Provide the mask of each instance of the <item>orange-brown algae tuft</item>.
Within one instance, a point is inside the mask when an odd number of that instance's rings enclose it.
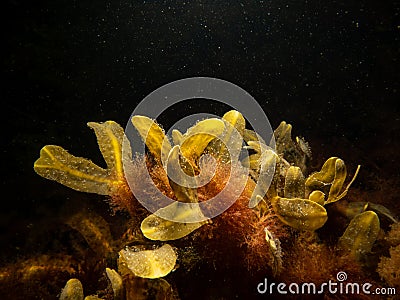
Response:
[[[200,240],[202,245],[207,245],[207,247],[198,248],[206,250],[202,255],[206,260],[210,260],[215,265],[222,268],[240,264],[244,266],[248,271],[261,271],[265,272],[271,269],[268,264],[271,259],[271,254],[266,238],[265,228],[271,231],[276,238],[285,237],[287,228],[277,219],[271,211],[265,214],[262,214],[248,206],[253,191],[255,187],[255,182],[248,177],[247,182],[241,194],[231,206],[224,212],[220,215],[212,219],[211,223],[202,227],[193,234],[195,241]],[[210,182],[206,185],[198,189],[198,196],[200,201],[204,201],[219,193],[224,189],[227,182],[231,179],[233,186],[237,186],[241,184],[242,177],[235,173],[235,167],[231,173],[231,164],[218,163],[215,173]],[[234,189],[227,188],[225,194],[225,199],[230,202],[233,198],[237,196]]]
[[[394,223],[391,227],[391,229],[385,239],[389,243],[390,247],[389,252],[390,257],[382,256],[378,265],[377,271],[382,279],[391,287],[395,287],[400,290],[400,270],[399,265],[400,267],[400,223]]]
[[[330,280],[333,282],[338,282],[337,277],[339,272],[345,272],[347,277],[347,282],[358,283],[360,286],[367,282],[372,284],[372,288],[381,287],[376,278],[371,278],[370,272],[367,272],[354,258],[349,255],[343,255],[319,240],[315,233],[303,231],[299,233],[297,237],[293,240],[291,247],[288,248],[284,261],[284,270],[278,280],[287,284],[296,283],[313,283],[318,287]],[[374,296],[360,293],[352,295],[352,299],[369,299]],[[347,295],[326,294],[325,299],[344,299]]]

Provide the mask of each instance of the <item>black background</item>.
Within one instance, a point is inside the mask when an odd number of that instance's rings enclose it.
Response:
[[[93,132],[85,126],[88,121],[115,120],[124,126],[137,103],[155,89],[174,80],[196,76],[218,77],[238,85],[252,94],[266,112],[274,129],[282,119],[294,125],[294,135],[301,135],[310,141],[315,157],[326,158],[333,155],[341,156],[351,166],[368,163],[377,167],[371,171],[384,178],[395,178],[398,183],[400,117],[399,112],[399,62],[400,4],[393,1],[274,1],[101,1],[45,0],[31,1],[7,0],[3,20],[3,73],[1,98],[3,115],[2,134],[2,202],[1,230],[5,253],[12,255],[20,253],[24,237],[40,218],[48,217],[53,208],[61,205],[71,197],[80,194],[41,178],[33,172],[33,162],[38,158],[41,147],[47,144],[61,145],[75,155],[93,159],[97,163],[102,163]],[[198,111],[224,113],[217,108],[192,104],[181,108],[177,115]]]

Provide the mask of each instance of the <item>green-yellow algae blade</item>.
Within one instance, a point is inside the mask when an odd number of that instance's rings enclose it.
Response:
[[[353,177],[344,190],[341,194],[336,194],[340,192],[340,191],[338,187],[337,188],[335,183],[336,179],[336,175],[335,174],[335,179],[330,190],[330,194],[329,192],[330,198],[324,203],[326,204],[338,201],[339,200],[346,196],[349,189],[352,184],[356,178],[360,169],[361,166],[359,164],[358,166],[355,173]],[[339,177],[338,180],[338,185],[343,185],[343,183]],[[331,191],[333,191],[332,194],[331,196]],[[334,187],[335,185],[335,189]]]
[[[172,132],[172,138],[174,145],[180,145],[182,143],[183,139],[183,135],[179,130],[175,129],[173,129]]]
[[[345,251],[350,252],[352,256],[359,260],[365,254],[370,252],[374,243],[378,236],[380,229],[380,222],[378,217],[376,213],[372,211],[366,211],[360,214],[359,214],[353,218],[344,233],[339,240],[339,247]]]
[[[137,115],[132,117],[132,125],[136,128],[151,154],[157,159],[165,163],[165,161],[171,148],[171,145],[162,128],[153,120],[145,116],[141,116]]]
[[[268,146],[261,142],[255,141],[248,141],[247,144],[248,144],[247,148],[254,150],[258,154],[260,154],[265,151],[269,150]]]
[[[325,186],[332,183],[335,177],[336,162],[340,159],[336,157],[330,157],[324,164],[319,172],[316,172],[310,175],[307,179],[305,183],[307,188],[311,189],[311,190],[323,188]]]
[[[284,223],[296,229],[301,230],[313,231],[320,228],[324,225],[327,220],[327,213],[324,207],[317,203],[313,201],[306,199],[302,199],[298,198],[290,199],[282,198],[276,195],[271,201],[272,206],[279,219]]]
[[[286,153],[284,152],[287,150],[293,148],[294,141],[293,143],[291,136],[292,125],[288,124],[284,121],[282,121],[279,126],[275,129],[274,134],[275,139],[276,143],[276,149],[278,154]]]
[[[177,256],[173,248],[170,245],[166,244],[161,247],[157,249],[153,250],[148,250],[136,251],[128,247],[120,251],[119,254],[123,264],[124,264],[131,270],[133,274],[139,277],[152,279],[157,278],[163,277],[169,274],[174,268],[177,260]]]
[[[194,170],[192,166],[185,157],[180,154],[180,150],[178,144],[171,149],[171,150],[168,156],[166,164],[167,175],[168,175],[170,185],[175,195],[179,201],[188,203],[193,202],[197,202],[197,187]]]
[[[255,131],[247,129],[244,129],[243,134],[243,138],[247,144],[249,141],[253,141],[260,142],[258,141],[265,143],[261,138]]]
[[[224,120],[228,122],[242,135],[243,135],[245,127],[245,120],[242,114],[239,112],[235,110],[231,110],[224,114],[225,115],[221,118]]]
[[[325,195],[322,191],[316,190],[309,194],[309,200],[313,201],[321,205],[324,205],[325,199]]]
[[[123,300],[124,298],[124,291],[123,280],[120,274],[117,273],[114,269],[106,268],[106,274],[108,278],[110,281],[113,291],[114,297],[113,299],[116,300]]]
[[[243,139],[243,135],[245,127],[245,120],[243,116],[239,111],[232,110],[224,114],[222,118],[225,124],[225,129],[220,138],[213,139],[208,146],[209,151],[219,160],[226,163],[230,162],[233,157],[236,160],[242,147]]]
[[[346,167],[343,160],[339,159],[337,159],[335,163],[335,172],[333,181],[331,186],[326,204],[339,200],[338,197],[342,189],[345,180],[347,176],[347,172]]]
[[[68,280],[64,288],[63,288],[59,299],[62,300],[83,300],[84,298],[83,286],[79,280],[75,278],[73,278]]]
[[[275,172],[276,163],[279,158],[274,151],[269,149],[262,152],[260,159],[260,170],[256,186],[252,194],[251,198],[249,202],[249,207],[254,208],[258,204],[258,200],[257,195],[264,196],[267,192]]]
[[[285,177],[285,181],[284,194],[285,198],[304,198],[305,194],[305,180],[300,168],[295,166],[291,166],[288,170]]]
[[[66,186],[79,191],[104,195],[110,195],[110,187],[113,182],[109,177],[109,171],[98,166],[89,160],[80,157],[76,157],[70,154],[60,146],[48,145],[41,149],[40,153],[40,157],[34,164],[34,170],[41,176],[48,179],[56,181]]]
[[[258,172],[260,168],[260,161],[261,155],[257,153],[258,154],[251,154],[250,156],[246,156],[242,161],[242,165],[245,167],[250,168],[250,169]]]
[[[107,121],[103,123],[89,122],[88,121],[87,125],[94,130],[96,135],[99,147],[109,170],[113,171],[118,178],[124,178],[122,158],[122,144],[124,137],[124,131],[122,127],[117,123],[113,121]]]
[[[224,130],[225,126],[223,121],[219,119],[214,118],[210,118],[199,122],[188,130],[183,137],[184,139],[181,144],[181,153],[188,159],[192,162],[197,161],[209,143],[215,138],[221,135]]]
[[[300,138],[296,138],[297,143],[292,140],[291,135],[292,126],[283,121],[282,121],[278,127],[274,132],[274,136],[276,145],[276,152],[291,164],[295,165],[301,168],[302,172],[306,172],[306,164],[312,154],[308,148],[307,144],[304,140]]]
[[[141,230],[145,237],[151,240],[166,241],[179,239],[189,234],[209,221],[190,223],[185,222],[186,220],[195,219],[205,219],[197,203],[190,206],[185,203],[175,202],[159,210],[162,214],[170,216],[171,220],[173,218],[176,222],[163,219],[154,214],[147,217],[142,221]]]

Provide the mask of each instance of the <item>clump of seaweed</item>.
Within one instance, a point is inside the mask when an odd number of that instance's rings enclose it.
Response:
[[[75,157],[59,146],[48,145],[41,150],[40,157],[34,164],[35,171],[41,176],[58,182],[79,191],[107,195],[114,211],[127,211],[130,216],[125,233],[116,240],[112,235],[109,225],[102,217],[87,211],[79,212],[67,219],[67,224],[81,235],[96,255],[96,260],[104,271],[94,297],[106,299],[144,299],[155,295],[163,298],[178,299],[177,288],[160,277],[172,278],[172,273],[192,270],[194,264],[208,264],[226,270],[238,264],[255,276],[261,275],[288,281],[311,281],[321,283],[333,278],[339,270],[345,270],[359,279],[363,276],[364,265],[373,250],[381,230],[379,217],[384,216],[392,222],[398,222],[386,207],[367,202],[360,205],[343,204],[338,212],[351,219],[343,235],[323,236],[319,232],[329,218],[327,208],[345,197],[361,167],[357,168],[352,178],[346,185],[347,173],[345,162],[337,157],[328,158],[320,170],[309,174],[308,164],[311,159],[311,150],[303,137],[292,140],[290,123],[282,122],[274,133],[277,148],[272,148],[255,132],[246,128],[246,121],[239,111],[229,111],[221,118],[213,118],[200,121],[184,133],[173,129],[171,141],[156,121],[144,116],[134,116],[131,121],[146,146],[147,154],[132,154],[122,128],[112,120],[102,123],[89,122],[88,126],[95,131],[100,150],[107,165],[105,169],[84,158]],[[378,272],[389,285],[398,285],[398,274],[389,267],[399,267],[398,229],[386,239],[395,247],[390,249],[391,258],[382,258]],[[69,272],[70,278],[60,295],[60,299],[83,299],[83,283],[87,274],[67,267],[59,272]],[[151,213],[142,207],[138,200],[145,198],[152,199]],[[207,201],[218,195],[223,195],[215,205],[209,205]],[[8,282],[12,276],[3,271],[2,282]],[[163,205],[165,197],[175,200]],[[91,261],[84,255],[82,265]],[[216,217],[214,213],[216,209],[224,211]],[[329,239],[336,239],[334,244],[325,243]],[[244,159],[238,154],[246,150]]]
[[[340,255],[334,248],[329,246],[321,241],[315,232],[310,232],[304,231],[297,234],[297,238],[293,241],[293,245],[290,249],[285,258],[285,266],[286,266],[284,275],[281,279],[285,282],[312,282],[318,285],[328,281],[329,279],[334,280],[338,272],[345,270],[349,278],[358,279],[362,273],[361,265],[357,264],[349,255]],[[315,268],[315,262],[318,262],[318,268]]]
[[[388,234],[385,239],[389,244],[391,246],[389,250],[390,257],[382,256],[378,265],[377,271],[381,277],[389,286],[393,287],[400,288],[400,267],[399,269],[400,263],[400,223],[394,223],[391,228],[390,232]]]

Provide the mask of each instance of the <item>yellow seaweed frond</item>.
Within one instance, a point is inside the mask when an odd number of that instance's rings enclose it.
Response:
[[[257,196],[260,195],[264,196],[267,192],[270,186],[270,180],[274,175],[277,162],[279,158],[275,152],[269,149],[263,151],[260,157],[259,162],[260,166],[259,168],[260,170],[258,176],[257,184],[254,190],[249,203],[249,208],[254,208],[258,203]]]
[[[114,296],[114,300],[123,300],[124,298],[124,293],[123,280],[120,274],[117,273],[114,269],[106,268],[106,274],[111,283],[111,284],[113,291]]]
[[[335,202],[335,201],[339,200],[338,197],[343,186],[345,180],[347,176],[347,172],[345,164],[343,160],[339,159],[337,159],[335,163],[335,167],[334,176],[331,187],[330,188],[328,198],[326,202],[327,203]]]
[[[175,129],[173,129],[172,132],[172,138],[174,145],[180,145],[182,143],[183,139],[183,135],[179,130]]]
[[[306,187],[309,191],[325,189],[325,187],[330,186],[329,191],[328,197],[325,202],[324,205],[335,202],[343,198],[347,193],[351,185],[354,181],[358,174],[360,166],[358,166],[354,175],[349,184],[345,188],[341,193],[343,185],[347,176],[347,172],[346,167],[344,161],[339,158],[335,157],[331,157],[325,162],[320,171],[312,174],[308,177],[305,183]]]
[[[313,201],[321,205],[324,205],[325,199],[325,194],[321,191],[317,190],[310,193],[309,198],[309,200]]]
[[[181,151],[184,156],[195,166],[198,160],[203,153],[208,144],[217,137],[221,135],[225,127],[224,122],[219,119],[214,118],[210,118],[199,122],[187,130],[187,131],[183,136],[183,140],[181,143]]]
[[[127,145],[123,143],[124,137],[124,129],[114,121],[108,121],[103,123],[88,122],[88,126],[93,129],[96,135],[98,144],[105,161],[107,165],[107,169],[101,168],[88,159],[73,156],[60,146],[48,145],[41,149],[39,159],[34,162],[34,170],[41,176],[48,179],[56,181],[66,186],[78,191],[112,196],[114,204],[126,209],[130,210],[129,200],[132,196],[124,176],[123,166],[122,147],[126,156],[130,157],[130,149]]]
[[[285,181],[284,194],[285,198],[304,198],[305,194],[305,180],[300,168],[295,166],[290,166],[287,172],[285,177]]]
[[[335,173],[336,165],[337,161],[341,159],[334,157],[330,157],[324,164],[319,172],[316,172],[310,175],[307,179],[305,185],[306,183],[307,188],[314,190],[315,189],[320,189],[327,185],[332,183],[335,177]],[[341,164],[340,161],[339,164]]]
[[[372,211],[366,211],[360,214],[359,214],[353,218],[344,233],[340,238],[338,243],[340,248],[345,251],[349,252],[352,256],[359,260],[361,259],[363,255],[371,251],[372,247],[378,236],[380,229],[380,222],[378,217],[376,213]]]
[[[110,191],[111,180],[109,178],[109,172],[90,161],[84,158],[74,156],[70,154],[60,146],[48,145],[41,149],[40,153],[40,157],[34,164],[34,170],[41,176],[48,179],[56,181],[66,186],[79,191],[104,195],[108,195]]]
[[[180,147],[177,145],[172,148],[169,154],[166,165],[166,167],[170,185],[175,195],[179,201],[188,203],[192,202],[197,203],[197,187],[194,170],[192,166],[184,156],[180,152]],[[175,182],[174,180],[179,181]]]
[[[212,140],[207,148],[210,153],[220,161],[225,163],[229,163],[232,158],[236,159],[236,157],[231,157],[232,155],[237,156],[242,147],[243,138],[245,127],[245,120],[243,116],[239,111],[232,110],[224,114],[222,120],[225,124],[225,129],[220,138]]]
[[[165,215],[171,216],[176,222],[164,219],[154,214],[147,217],[142,221],[141,230],[145,237],[151,240],[166,241],[179,239],[187,235],[209,222],[205,221],[192,223],[193,222],[185,222],[191,219],[204,219],[204,215],[198,205],[194,204],[190,208],[185,204],[178,202],[174,202],[158,211]]]
[[[171,145],[162,128],[153,120],[145,116],[138,116],[133,116],[131,121],[133,125],[139,133],[142,139],[145,143],[148,149],[154,158],[164,163],[171,149]]]
[[[340,190],[340,188],[337,193],[336,195],[336,192],[331,194],[332,188],[335,185],[336,181],[335,183],[336,177],[332,185],[328,199],[325,203],[326,204],[338,201],[339,200],[346,196],[349,189],[352,184],[356,178],[359,172],[361,166],[359,164],[353,177],[341,194],[339,194]],[[340,182],[341,181],[340,178],[336,179]]]
[[[290,199],[282,198],[276,195],[271,201],[272,206],[279,219],[284,223],[296,229],[300,230],[304,230],[313,231],[320,228],[324,225],[327,220],[327,212],[323,206],[313,201],[306,199],[302,199],[298,198]]]
[[[86,124],[95,131],[99,147],[101,151],[103,157],[107,165],[108,170],[111,170],[117,174],[115,174],[117,178],[124,178],[122,158],[122,142],[124,138],[124,132],[120,125],[115,122],[111,121],[107,121],[103,123],[89,122]]]
[[[149,250],[135,251],[137,249],[132,249],[128,247],[126,249],[119,252],[120,258],[119,264],[128,267],[131,272],[135,275],[139,277],[146,278],[158,278],[163,277],[169,274],[174,268],[177,260],[177,256],[173,248],[170,245],[166,244],[161,247],[157,249],[153,250]]]
[[[256,171],[254,172],[259,172],[260,166],[260,159],[261,155],[257,154],[252,154],[243,158],[243,159],[241,162],[243,166],[250,169]]]

